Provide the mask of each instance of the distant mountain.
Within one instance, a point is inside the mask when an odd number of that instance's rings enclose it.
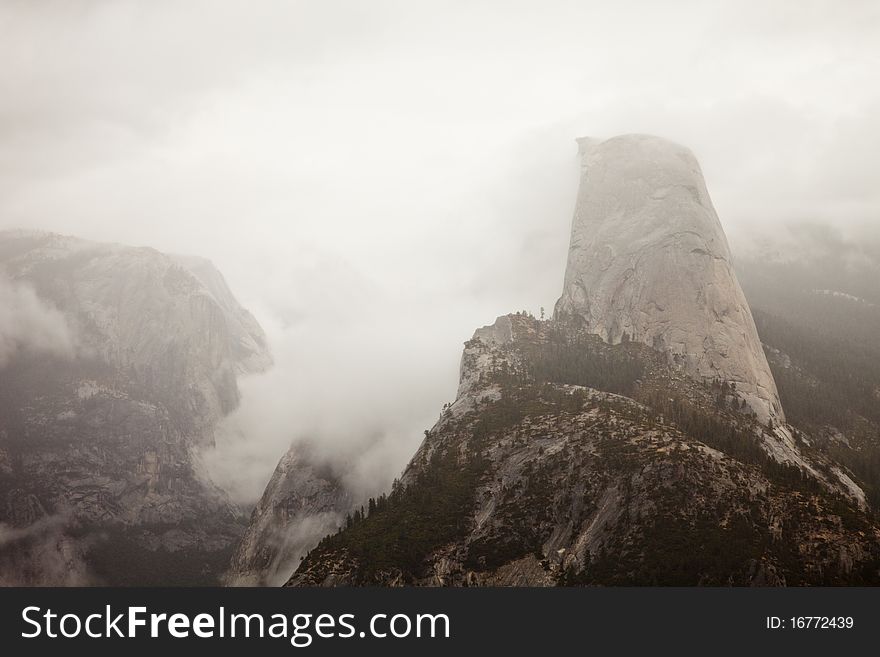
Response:
[[[153,249],[94,243],[62,235],[17,231],[0,233],[0,295],[12,320],[0,325],[0,412],[0,582],[17,584],[65,584],[82,582],[114,584],[199,584],[215,582],[244,526],[240,514],[221,491],[203,479],[193,455],[197,449],[212,444],[215,424],[238,404],[237,375],[266,369],[271,362],[264,334],[254,318],[236,302],[219,272],[206,260],[165,255]]]
[[[783,409],[808,386],[818,396],[841,393],[834,368],[825,372],[796,338],[784,346],[811,365],[790,382],[785,377],[778,389],[773,375],[797,366],[795,357],[757,339],[775,328],[757,313],[757,328],[733,270],[727,243],[691,152],[654,137],[627,136],[600,143],[581,140],[582,174],[563,295],[552,320],[542,321],[523,313],[501,317],[465,343],[457,401],[445,410],[392,490],[349,516],[343,529],[319,542],[291,577],[289,585],[755,585],[880,584],[880,526],[863,489],[871,490],[870,467],[828,445],[826,418],[814,422],[796,403],[786,417]],[[871,413],[864,394],[851,402],[860,412],[845,413],[855,428]],[[855,303],[847,298],[809,292],[823,303]],[[858,371],[873,371],[878,361],[872,351],[861,352],[871,363]],[[811,377],[827,376],[826,383],[813,384]],[[861,378],[853,390],[868,391]]]
[[[757,324],[790,421],[815,435],[815,446],[851,469],[863,484],[872,508],[880,510],[880,251],[869,242],[850,242],[812,227],[795,227],[785,245],[794,237],[799,248],[770,247],[779,242],[764,240],[765,253],[751,253],[739,261],[740,278],[755,313]]]
[[[321,463],[308,444],[297,443],[292,446],[279,463],[262,497],[253,511],[248,528],[235,550],[225,581],[233,586],[278,585],[283,584],[318,538],[341,528],[346,514],[353,509],[353,497],[331,465]]]

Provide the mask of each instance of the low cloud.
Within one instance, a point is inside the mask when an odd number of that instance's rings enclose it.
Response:
[[[71,520],[67,514],[60,514],[43,517],[27,527],[14,527],[0,522],[0,586],[82,586],[95,583],[86,565],[80,542],[67,536],[65,532]]]
[[[0,367],[4,367],[13,358],[19,354],[46,354],[70,359],[75,353],[75,342],[73,334],[62,313],[39,298],[33,288],[28,285],[12,281],[0,275],[0,347]]]
[[[34,523],[25,527],[15,527],[4,523],[0,523],[0,550],[6,547],[43,534],[53,534],[64,527],[66,523],[66,518],[60,514],[53,516],[46,516],[38,520]]]
[[[302,559],[322,537],[335,532],[344,523],[344,514],[340,512],[323,512],[302,518],[295,524],[289,527],[276,526],[262,536],[261,548],[271,548],[274,552],[274,556],[269,564],[259,573],[249,573],[245,575],[233,575],[228,580],[228,584],[235,586],[267,586],[276,587],[284,585],[298,566]]]
[[[441,405],[437,400],[454,398],[460,344],[449,344],[453,353],[448,359],[426,363],[427,372],[412,367],[422,359],[426,337],[412,319],[400,318],[394,330],[378,319],[364,316],[361,322],[335,322],[319,318],[303,319],[288,327],[264,320],[277,365],[267,373],[240,380],[242,400],[238,409],[224,420],[216,431],[216,447],[200,455],[211,479],[241,505],[251,505],[260,497],[280,457],[295,443],[306,442],[312,446],[315,461],[327,464],[343,480],[355,499],[377,494],[388,488],[422,440],[424,430],[435,422]]]

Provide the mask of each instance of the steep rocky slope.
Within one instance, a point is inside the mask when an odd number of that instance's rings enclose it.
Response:
[[[13,232],[0,235],[0,272],[5,284],[56,324],[54,330],[68,342],[64,351],[30,341],[19,331],[0,368],[0,534],[15,539],[0,539],[0,572],[7,583],[72,583],[63,573],[84,573],[73,578],[108,583],[206,583],[214,581],[242,529],[242,520],[221,491],[202,479],[193,457],[194,448],[212,444],[215,423],[238,404],[237,374],[262,370],[271,363],[262,330],[248,312],[238,306],[218,272],[208,262],[170,257],[151,249],[97,243],[51,234]],[[77,560],[77,568],[52,569],[57,560]],[[22,322],[35,313],[24,309],[19,314]]]
[[[736,392],[763,421],[784,419],[776,388],[744,296],[732,268],[728,244],[706,188],[697,160],[688,149],[659,138],[645,135],[625,135],[601,142],[579,139],[582,167],[563,293],[556,306],[556,313],[580,317],[588,328],[613,344],[629,338],[664,351],[694,376],[736,384]]]
[[[810,437],[797,432],[797,449],[812,471],[776,460],[764,445],[770,431],[742,411],[742,403],[726,384],[705,385],[668,364],[663,355],[635,342],[610,346],[578,325],[514,315],[477,332],[464,351],[459,397],[433,428],[391,494],[374,502],[374,511],[345,530],[327,538],[307,556],[289,585],[556,585],[561,584],[782,585],[877,582],[880,577],[880,530],[864,509],[861,492],[837,464],[809,446]]]
[[[827,237],[803,226],[797,232],[801,248],[757,256],[748,256],[741,260],[743,286],[753,307],[767,355],[790,421],[806,429],[817,438],[814,445],[857,473],[874,508],[880,507],[880,322],[880,260],[870,254],[870,242],[849,242]],[[795,257],[781,257],[780,253],[794,253]]]
[[[329,464],[323,464],[316,460],[313,451],[307,444],[297,443],[292,446],[279,463],[267,487],[252,514],[247,530],[235,550],[225,581],[234,586],[280,585],[284,583],[301,559],[315,544],[315,538],[337,531],[353,505],[352,496]]]

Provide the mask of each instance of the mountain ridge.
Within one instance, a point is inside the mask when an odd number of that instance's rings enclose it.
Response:
[[[662,355],[639,343],[606,344],[581,326],[516,315],[501,317],[491,328],[478,330],[464,350],[461,393],[433,427],[389,496],[372,504],[375,510],[312,549],[288,583],[292,586],[385,585],[544,585],[577,584],[771,585],[876,580],[880,532],[860,511],[860,502],[832,477],[834,464],[809,448],[807,436],[797,433],[796,440],[817,472],[831,472],[824,482],[793,464],[779,463],[762,445],[761,435],[771,432],[744,413],[723,385],[707,386],[670,367]],[[674,558],[674,564],[659,562],[655,555]]]
[[[319,542],[289,579],[287,586],[394,585],[460,586],[483,585],[771,585],[863,584],[880,582],[880,529],[856,474],[825,449],[819,436],[787,423],[771,368],[744,294],[735,275],[727,241],[692,152],[654,136],[630,135],[606,140],[578,139],[583,168],[563,291],[551,321],[521,313],[503,316],[465,342],[457,399],[441,415],[388,495],[370,501],[368,512],[350,514],[343,529]]]
[[[201,277],[213,277],[214,291],[172,257],[150,248],[98,243],[50,233],[15,231],[0,233],[0,273],[42,307],[53,310],[35,316],[34,321],[63,321],[76,348],[65,354],[24,349],[13,350],[0,371],[0,521],[16,538],[11,549],[0,550],[0,572],[17,584],[65,584],[67,572],[77,574],[75,579],[111,584],[202,583],[214,582],[243,528],[239,510],[202,473],[194,452],[213,444],[215,423],[239,404],[237,375],[264,370],[271,361],[264,333],[250,314],[238,305],[219,275],[201,261]],[[52,566],[59,559],[77,564],[60,570]],[[21,312],[33,312],[33,306],[23,306]]]

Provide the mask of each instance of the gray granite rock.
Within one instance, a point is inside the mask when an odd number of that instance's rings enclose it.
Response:
[[[213,443],[216,423],[239,403],[238,374],[263,370],[272,362],[263,332],[252,316],[236,301],[219,272],[208,261],[168,256],[153,249],[99,243],[48,233],[16,231],[0,233],[0,279],[24,305],[17,311],[32,318],[31,324],[53,322],[58,330],[44,334],[64,336],[66,349],[52,349],[44,336],[37,342],[18,330],[0,362],[0,525],[16,527],[15,540],[0,548],[0,581],[24,584],[62,584],[70,580],[59,579],[55,547],[61,535],[73,547],[61,556],[83,555],[96,582],[109,584],[214,583],[228,560],[233,545],[243,530],[244,519],[222,491],[205,479],[194,454]],[[189,580],[167,570],[174,564],[187,566]]]
[[[283,584],[299,564],[300,559],[324,536],[338,530],[353,505],[352,496],[339,477],[330,466],[317,461],[313,451],[307,444],[297,443],[292,446],[280,461],[267,487],[252,514],[249,526],[233,555],[226,582],[234,586],[276,585]]]
[[[555,314],[581,318],[589,330],[613,344],[632,339],[663,351],[692,376],[706,380],[719,380],[735,385],[735,392],[763,422],[781,423],[785,418],[751,313],[734,272],[727,240],[711,201],[698,162],[690,150],[660,138],[644,135],[623,135],[603,141],[578,139],[582,161],[581,179],[572,226],[571,241],[562,296],[556,304]]]

